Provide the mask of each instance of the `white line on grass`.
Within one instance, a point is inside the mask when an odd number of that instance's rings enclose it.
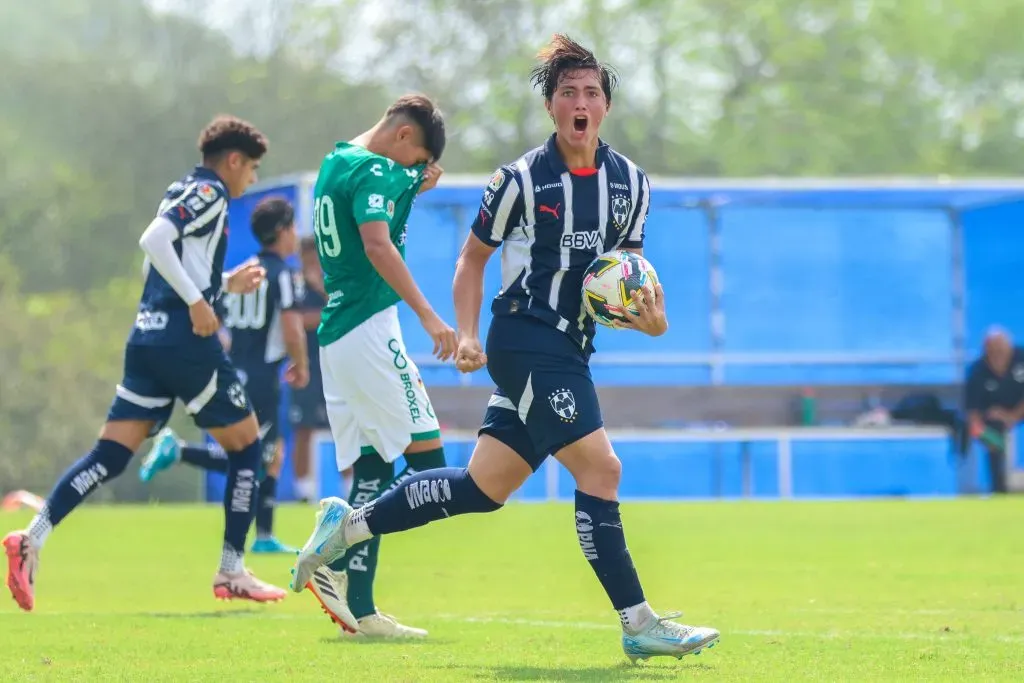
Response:
[[[851,608],[824,607],[820,608],[796,608],[788,611],[800,613],[827,615],[846,615],[857,614],[935,616],[999,614],[1007,612],[1018,613],[1024,613],[1020,608],[965,609],[941,608],[904,609],[900,608]]]
[[[890,632],[883,629],[877,632],[824,632],[773,630],[723,630],[724,636],[734,635],[756,637],[784,637],[811,638],[832,640],[851,639],[876,639],[917,640],[928,641],[963,640],[981,637],[1001,642],[1014,643],[1024,643],[1024,636],[1010,636],[969,634],[954,632],[922,633]],[[465,617],[441,614],[434,618],[467,623],[488,623],[525,626],[540,628],[563,628],[587,630],[620,630],[619,626],[609,623],[585,622],[494,617]]]

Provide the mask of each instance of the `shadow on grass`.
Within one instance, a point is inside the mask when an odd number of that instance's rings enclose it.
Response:
[[[603,666],[575,667],[571,666],[551,667],[500,665],[485,666],[453,665],[433,668],[452,672],[453,677],[470,677],[478,679],[505,681],[588,681],[603,682],[644,680],[648,681],[677,680],[689,673],[696,671],[707,673],[715,671],[715,666],[703,663],[691,663],[672,666],[664,666],[645,664],[637,665],[624,662],[619,664]]]
[[[264,610],[258,609],[251,609],[241,610],[236,609],[232,610],[213,611],[193,612],[142,612],[131,616],[147,617],[161,619],[182,619],[213,618],[248,618],[264,616],[268,613]]]

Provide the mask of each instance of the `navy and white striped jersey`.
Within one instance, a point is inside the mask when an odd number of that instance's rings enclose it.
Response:
[[[264,369],[276,369],[277,365],[286,355],[281,318],[283,311],[297,310],[296,275],[283,258],[276,253],[265,251],[258,254],[259,263],[266,269],[266,277],[257,289],[247,294],[227,294],[224,298],[225,313],[224,324],[231,333],[230,356],[235,366],[251,373]]]
[[[220,292],[227,243],[229,195],[222,181],[211,169],[197,165],[194,170],[169,186],[156,214],[165,218],[176,226],[179,236],[174,245],[185,270],[212,306]],[[187,305],[155,268],[148,267],[135,324],[129,338],[129,343],[162,346],[183,344],[201,338],[194,335]]]
[[[600,141],[596,158],[597,168],[569,171],[562,160],[552,135],[546,143],[496,171],[486,188],[472,231],[482,242],[493,247],[503,246],[501,257],[502,289],[492,303],[492,313],[527,312],[563,331],[590,353],[595,327],[582,305],[582,283],[585,270],[597,255],[620,248],[640,248],[643,244],[645,223],[650,203],[650,185],[646,174],[630,160]]]

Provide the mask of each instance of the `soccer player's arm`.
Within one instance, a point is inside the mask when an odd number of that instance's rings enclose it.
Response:
[[[175,248],[175,243],[182,240],[204,236],[213,229],[219,216],[226,208],[227,200],[209,184],[200,184],[183,193],[178,199],[164,206],[146,229],[138,242],[149,262],[188,305],[192,306],[203,298],[202,292],[188,274]]]
[[[225,352],[230,354],[232,342],[232,336],[229,328],[222,325],[217,332],[218,338]]]
[[[642,256],[646,222],[649,212],[651,190],[649,180],[645,173],[640,171],[638,175],[640,180],[640,190],[638,194],[638,200],[626,238],[621,245],[622,249]]]
[[[281,313],[282,333],[286,351],[296,369],[308,371],[309,363],[303,314],[300,308],[295,283],[295,275],[288,269],[284,268],[277,275],[275,286]]]
[[[479,318],[483,296],[483,282],[486,263],[497,248],[523,216],[523,201],[517,180],[507,168],[499,168],[492,177],[483,195],[478,211],[457,261],[453,289],[457,328],[460,337],[479,338]]]
[[[321,307],[311,305],[310,288],[310,284],[305,279],[304,275],[300,273],[296,273],[294,278],[295,290],[295,297],[298,309],[301,315],[302,319],[303,328],[308,331],[317,329],[321,320]]]
[[[353,193],[352,210],[367,258],[381,277],[422,320],[433,313],[433,309],[416,283],[401,254],[391,240],[390,227],[392,216],[388,215],[388,205],[396,199],[388,181],[370,173],[359,181]]]
[[[305,330],[314,330],[318,329],[322,316],[322,311],[318,308],[307,308],[302,311],[303,326]]]

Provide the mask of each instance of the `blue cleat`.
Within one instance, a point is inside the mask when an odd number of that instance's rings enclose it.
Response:
[[[144,457],[139,470],[139,477],[142,482],[149,482],[156,474],[169,468],[179,461],[181,445],[177,437],[169,427],[161,430],[155,438],[148,454]]]
[[[299,551],[283,543],[277,537],[272,536],[268,538],[256,539],[251,546],[250,552],[257,554],[294,554]]]
[[[305,589],[315,570],[343,555],[348,548],[344,531],[346,523],[355,510],[341,498],[331,497],[320,500],[321,508],[317,515],[315,529],[297,556],[293,571],[293,578],[290,586],[293,591],[298,593]]]
[[[653,656],[671,656],[679,659],[688,654],[697,655],[706,648],[713,648],[718,642],[720,633],[716,630],[708,627],[697,627],[680,624],[670,620],[682,616],[678,611],[659,618],[638,634],[623,633],[622,644],[624,652],[634,664],[638,659],[646,660]]]

